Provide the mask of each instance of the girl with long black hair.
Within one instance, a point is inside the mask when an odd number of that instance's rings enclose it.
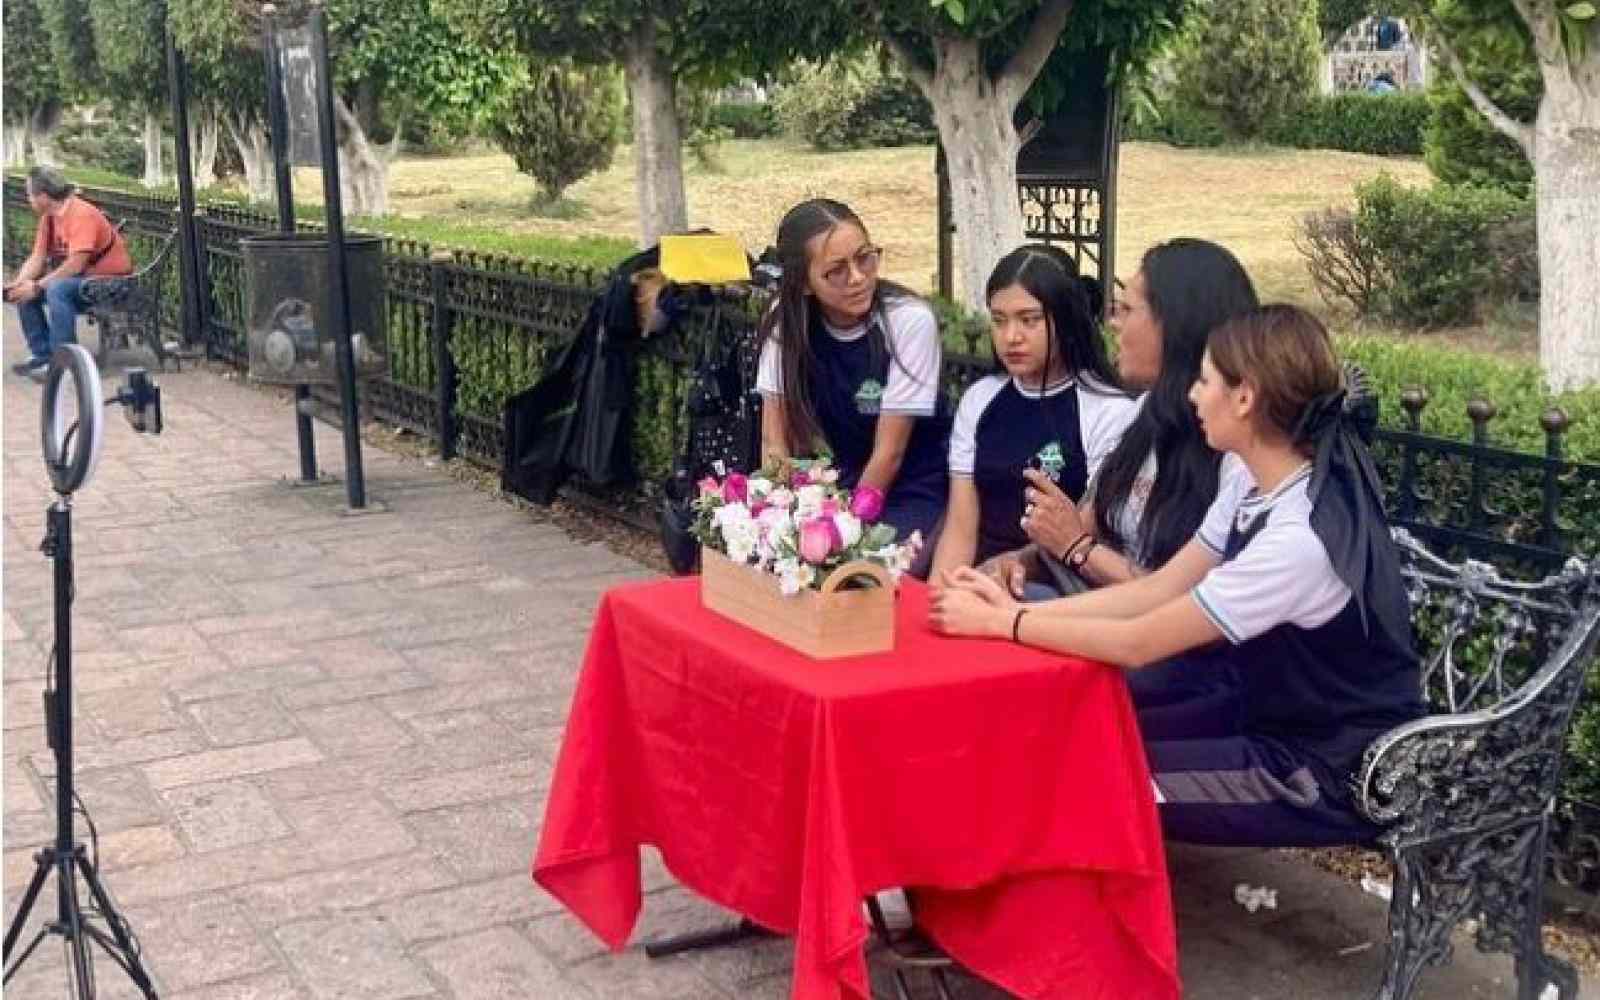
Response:
[[[894,525],[903,539],[916,530],[928,534],[943,511],[946,500],[946,450],[949,422],[940,405],[941,346],[937,320],[927,303],[904,287],[879,278],[882,249],[871,242],[864,224],[848,206],[830,199],[813,199],[793,207],[780,222],[776,249],[783,272],[775,303],[761,323],[762,347],[756,386],[763,396],[762,447],[764,460],[831,454],[843,485],[855,491],[858,514]]]
[[[1000,372],[975,381],[965,392],[955,414],[950,447],[950,499],[933,563],[935,573],[973,564],[1027,545],[1023,472],[1035,468],[1072,502],[1081,499],[1102,460],[1116,444],[1139,406],[1119,385],[1095,320],[1089,286],[1078,276],[1074,260],[1059,249],[1043,244],[1024,246],[1005,256],[995,267],[986,286],[994,353]]]
[[[1035,472],[1028,473],[1032,488],[1027,497],[1029,549],[995,559],[986,568],[1019,596],[1026,578],[1045,579],[1043,562],[1071,550],[1077,575],[1096,586],[1127,580],[1165,564],[1194,534],[1222,485],[1244,474],[1236,459],[1227,462],[1205,442],[1186,395],[1198,374],[1208,334],[1226,320],[1258,306],[1255,290],[1243,267],[1228,250],[1210,241],[1183,237],[1157,245],[1145,253],[1138,273],[1115,295],[1109,322],[1118,339],[1117,367],[1123,386],[1146,391],[1138,413],[1101,465],[1084,503],[1076,503]]]

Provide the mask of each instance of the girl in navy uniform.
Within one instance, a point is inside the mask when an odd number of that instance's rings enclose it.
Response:
[[[947,496],[946,452],[950,422],[940,406],[941,342],[932,308],[912,292],[878,277],[881,254],[855,212],[838,201],[814,198],[791,209],[780,222],[776,247],[783,272],[776,302],[764,319],[757,386],[762,395],[763,460],[831,453],[843,485],[857,492],[857,511],[896,527],[902,539],[919,530],[926,536],[943,512]]]
[[[1072,549],[1078,577],[1096,586],[1122,582],[1164,564],[1193,536],[1213,499],[1246,472],[1236,459],[1226,459],[1206,444],[1186,394],[1197,376],[1208,333],[1230,317],[1256,308],[1258,301],[1249,277],[1233,254],[1213,242],[1184,238],[1160,244],[1147,251],[1136,274],[1116,295],[1108,323],[1119,341],[1117,368],[1122,386],[1145,391],[1137,415],[1102,461],[1082,504],[1035,473],[1027,473],[1034,487],[1026,501],[1028,548],[998,557],[985,567],[1019,596],[1025,579],[1045,580],[1048,560]]]
[[[1004,371],[975,381],[965,392],[955,414],[949,454],[950,501],[933,564],[934,573],[970,565],[1027,545],[1023,473],[1031,467],[1048,480],[1059,494],[1073,502],[1081,499],[1104,456],[1109,453],[1137,412],[1138,402],[1120,389],[1094,318],[1097,312],[1070,256],[1046,244],[1017,248],[997,264],[986,287],[995,357]]]
[[[933,599],[934,626],[949,633],[997,636],[1136,668],[1188,652],[1191,670],[1233,667],[1240,678],[1226,701],[1213,694],[1138,714],[1165,828],[1174,840],[1262,846],[1313,846],[1366,841],[1379,832],[1353,809],[1351,781],[1366,746],[1383,732],[1422,714],[1418,665],[1412,644],[1408,602],[1381,502],[1381,489],[1357,423],[1346,407],[1342,374],[1322,324],[1296,306],[1266,306],[1213,332],[1191,399],[1208,443],[1241,458],[1251,483],[1213,505],[1195,538],[1162,568],[1132,582],[1030,608],[1016,603],[989,577],[963,569]]]

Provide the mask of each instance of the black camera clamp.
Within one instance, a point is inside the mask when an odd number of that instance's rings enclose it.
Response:
[[[53,561],[55,645],[51,656],[55,683],[44,692],[46,732],[55,763],[56,830],[54,843],[35,854],[36,869],[3,940],[4,982],[8,982],[48,935],[62,936],[70,959],[71,995],[76,1000],[93,1000],[96,991],[89,942],[95,942],[122,968],[147,1000],[157,1000],[156,990],[142,962],[135,938],[102,882],[74,830],[71,621],[73,593],[72,494],[87,483],[95,468],[101,443],[103,406],[121,403],[135,431],[159,433],[162,427],[159,389],[142,370],[129,370],[129,383],[109,400],[103,400],[99,375],[91,354],[76,344],[59,347],[51,357],[42,402],[41,426],[45,461],[57,498],[47,510],[47,531],[40,549]],[[14,963],[10,956],[44,884],[53,872],[57,877],[57,918],[45,923]],[[77,421],[62,431],[68,409],[61,385],[69,375],[74,385]],[[79,895],[78,878],[86,887],[93,906],[87,913]],[[105,921],[105,930],[89,921],[93,914]]]

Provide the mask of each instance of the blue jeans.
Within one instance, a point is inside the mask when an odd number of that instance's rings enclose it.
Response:
[[[81,308],[80,289],[85,280],[81,277],[67,277],[53,280],[41,296],[17,306],[21,325],[33,358],[48,358],[56,347],[76,342],[76,322]]]

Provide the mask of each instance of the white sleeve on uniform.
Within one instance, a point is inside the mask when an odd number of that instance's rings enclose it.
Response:
[[[886,309],[893,354],[897,360],[891,361],[887,382],[880,403],[880,414],[920,416],[934,416],[940,387],[942,351],[937,321],[930,307],[918,299]]]
[[[1252,475],[1239,457],[1231,452],[1223,456],[1219,471],[1217,493],[1195,537],[1216,555],[1222,557],[1240,503],[1255,485]]]
[[[1235,558],[1212,569],[1191,592],[1194,602],[1231,643],[1238,644],[1261,635],[1285,621],[1306,629],[1319,628],[1338,614],[1351,599],[1351,591],[1337,576],[1319,538],[1306,522],[1295,520],[1277,527],[1269,523]]]
[[[1103,461],[1116,447],[1128,427],[1138,415],[1142,397],[1130,398],[1116,390],[1101,386],[1088,377],[1080,376],[1077,388],[1080,420],[1080,434],[1085,453],[1088,482],[1093,482]]]
[[[763,341],[759,357],[756,389],[761,395],[783,396],[781,351],[778,340],[781,331],[775,326],[772,334]]]
[[[948,462],[950,476],[969,478],[974,474],[976,449],[976,430],[981,417],[1008,381],[1007,376],[991,375],[974,382],[962,396],[954,417],[951,431]]]

